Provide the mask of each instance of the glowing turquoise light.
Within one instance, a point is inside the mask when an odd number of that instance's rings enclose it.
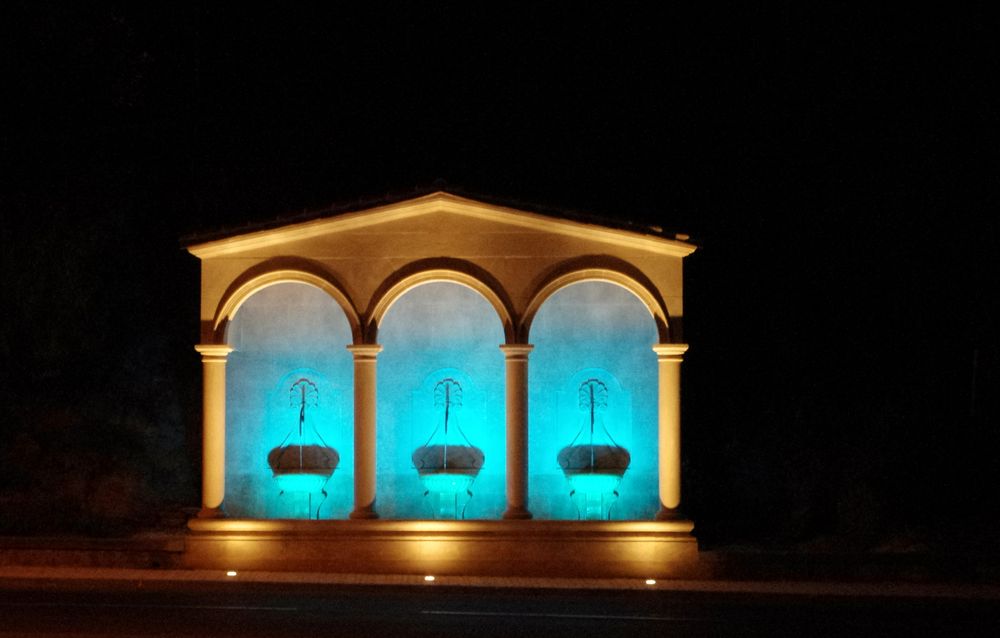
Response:
[[[617,519],[650,519],[657,510],[657,359],[649,347],[658,341],[655,325],[644,304],[623,288],[609,283],[590,281],[567,286],[546,300],[532,324],[530,338],[535,347],[530,359],[529,508],[537,519],[583,519],[596,500]],[[505,341],[503,327],[491,305],[473,290],[451,283],[430,283],[410,290],[392,306],[378,330],[384,349],[378,360],[377,507],[382,518],[421,519],[459,514],[472,519],[498,519],[505,508],[504,361],[496,346]],[[320,518],[347,518],[353,504],[353,360],[344,345],[354,340],[344,313],[324,292],[303,284],[278,284],[257,292],[240,309],[226,333],[235,350],[227,365],[227,416],[226,504],[228,515],[267,518],[299,517],[305,508],[321,508]],[[617,443],[632,454],[627,473],[612,487],[615,478],[598,473],[566,475],[556,457],[579,430],[578,387],[587,378],[597,378],[608,385],[608,405],[604,417]],[[411,454],[424,442],[439,417],[428,398],[435,384],[446,376],[459,381],[465,391],[460,426],[485,456],[475,480],[456,471],[448,475],[417,471]],[[263,461],[295,421],[288,404],[288,385],[305,375],[320,387],[320,405],[310,408],[309,419],[342,457],[336,471],[328,477],[276,473]]]
[[[646,306],[631,291],[604,281],[586,281],[567,286],[546,299],[531,325],[530,342],[534,345],[529,364],[529,508],[536,519],[586,519],[649,520],[658,509],[657,408],[657,362],[651,347],[658,339],[656,325]],[[581,398],[581,386],[590,379],[601,383],[587,385]],[[592,402],[594,410],[593,441],[590,424]]]
[[[570,495],[578,510],[580,518],[586,520],[605,520],[610,518],[611,507],[615,504],[618,499],[617,489],[622,479],[621,475],[613,474],[578,474],[567,476],[571,491]]]
[[[307,377],[301,377],[291,385],[289,393],[290,405],[298,408],[298,429],[292,428],[281,444],[270,451],[267,460],[276,482],[283,493],[293,494],[299,503],[297,516],[302,516],[301,494],[306,493],[304,516],[308,518],[313,516],[312,494],[321,494],[323,498],[317,502],[316,518],[327,494],[324,488],[339,463],[339,455],[336,450],[328,445],[313,425],[306,426],[306,413],[309,406],[318,407],[319,392],[316,384]]]
[[[621,475],[613,474],[576,474],[567,477],[573,492],[584,494],[613,494],[617,489],[622,479]]]
[[[378,339],[384,350],[378,357],[376,507],[382,519],[444,519],[457,517],[468,519],[499,519],[505,508],[505,467],[504,358],[497,345],[505,341],[503,325],[492,305],[472,289],[455,283],[432,282],[411,289],[394,303],[379,326]],[[435,491],[429,490],[423,479],[444,470],[443,405],[435,405],[435,388],[445,378],[452,378],[462,389],[461,410],[449,412],[448,473],[480,466],[473,485],[462,491],[462,483],[452,486],[443,479],[429,478]],[[452,431],[452,425],[460,425],[464,438]],[[420,455],[413,456],[421,446],[426,448]],[[436,428],[439,436],[430,438]],[[475,496],[468,498],[469,488]]]
[[[420,473],[420,481],[425,489],[424,495],[427,499],[435,519],[463,519],[466,507],[472,498],[472,493],[471,489],[475,479],[475,473],[441,472],[439,473]]]
[[[298,492],[315,493],[321,493],[331,475],[303,473],[296,474],[281,474],[274,477],[275,482],[279,490],[289,494]]]
[[[450,376],[444,378],[435,385],[433,395],[434,407],[440,409],[442,420],[425,444],[414,451],[411,457],[420,477],[421,482],[426,489],[425,496],[431,496],[435,518],[464,518],[465,505],[473,495],[471,487],[485,460],[483,452],[469,441],[454,418],[454,413],[462,407],[463,390],[460,383]]]
[[[470,490],[475,478],[475,475],[456,473],[441,472],[443,473],[425,473],[420,476],[421,483],[429,493],[438,493],[445,495],[464,494]]]
[[[610,519],[610,509],[618,497],[618,486],[631,461],[631,456],[627,450],[616,443],[605,427],[602,414],[608,409],[608,385],[596,377],[588,377],[578,388],[578,408],[584,414],[583,425],[571,443],[559,452],[557,460],[571,486],[571,495],[582,519]]]
[[[242,305],[227,329],[227,341],[235,348],[227,364],[227,407],[225,505],[228,516],[254,518],[347,518],[353,506],[353,358],[343,345],[353,342],[351,328],[341,307],[324,291],[302,283],[279,283],[259,290]],[[298,401],[290,406],[290,387],[302,377],[314,382],[318,391],[318,401],[309,400],[304,440],[298,440],[297,415],[301,407],[301,387]],[[303,466],[318,464],[326,466],[312,477],[297,471],[298,443],[302,443]],[[287,451],[272,464],[268,457],[277,445]],[[340,459],[335,464],[328,451],[322,453],[318,448],[336,451]],[[322,434],[323,441],[311,435],[314,428]],[[294,437],[284,439],[294,427]]]

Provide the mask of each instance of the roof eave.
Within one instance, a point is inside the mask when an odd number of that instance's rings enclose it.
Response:
[[[684,258],[698,248],[689,242],[656,234],[623,229],[592,222],[564,219],[481,201],[443,191],[436,191],[425,195],[379,206],[346,210],[333,215],[229,236],[186,246],[188,251],[201,259],[216,257],[316,236],[321,233],[340,232],[365,226],[389,222],[436,211],[443,211],[489,219],[503,214],[505,223],[541,230],[584,237]]]

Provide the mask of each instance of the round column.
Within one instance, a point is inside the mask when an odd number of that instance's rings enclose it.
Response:
[[[194,347],[202,355],[203,371],[203,433],[202,468],[202,507],[198,517],[207,518],[223,516],[222,506],[225,495],[225,447],[226,425],[226,363],[228,354],[234,350],[230,346],[222,344],[202,344]]]
[[[528,356],[534,346],[527,344],[504,344],[499,347],[505,356],[506,434],[506,493],[507,507],[503,515],[503,519],[529,519],[533,516],[527,508],[528,443]]]
[[[684,354],[688,349],[688,344],[659,344],[652,347],[658,359],[658,444],[660,508],[656,516],[659,521],[680,518],[679,508],[681,499],[681,424],[680,401],[680,368]]]
[[[346,346],[354,358],[354,451],[355,457],[354,480],[354,508],[350,515],[351,519],[368,519],[379,518],[375,511],[376,485],[376,408],[377,356],[383,346],[375,344],[358,344]]]

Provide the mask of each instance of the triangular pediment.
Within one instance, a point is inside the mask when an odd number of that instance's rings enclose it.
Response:
[[[439,221],[442,229],[456,224],[448,224],[449,220],[458,221],[463,233],[494,232],[505,227],[541,234],[574,238],[597,244],[609,244],[657,254],[684,257],[695,250],[695,246],[676,237],[665,236],[654,229],[627,229],[594,222],[560,218],[556,216],[488,203],[441,191],[423,196],[384,205],[343,212],[330,216],[290,223],[271,228],[239,233],[190,245],[187,250],[202,259],[277,250],[283,245],[292,245],[347,233],[388,231],[403,232],[408,228],[419,229]]]

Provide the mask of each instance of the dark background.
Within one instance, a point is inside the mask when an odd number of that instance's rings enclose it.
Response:
[[[690,234],[701,249],[686,261],[684,400],[685,503],[704,546],[738,543],[820,549],[987,548],[998,519],[998,306],[994,274],[998,264],[997,25],[984,10],[942,13],[768,4],[686,13],[628,5],[546,8],[430,2],[353,11],[257,10],[165,4],[157,8],[58,8],[11,2],[1,11],[2,50],[0,350],[0,534],[121,534],[152,525],[178,525],[180,508],[199,505],[200,385],[197,260],[181,250],[181,236],[426,186],[439,177],[464,190],[652,224]]]

